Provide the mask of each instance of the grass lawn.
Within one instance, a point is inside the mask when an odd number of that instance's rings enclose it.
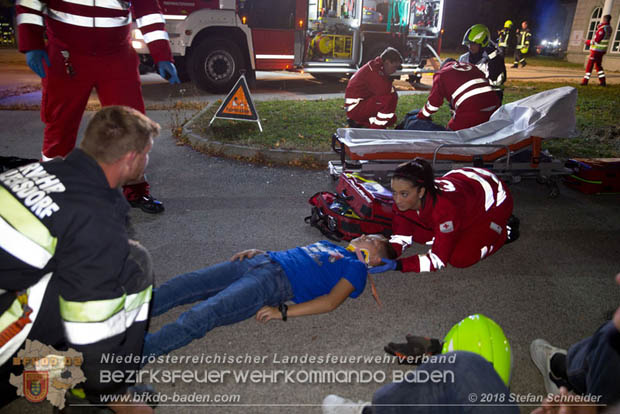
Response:
[[[331,135],[339,128],[346,127],[346,119],[343,107],[343,99],[328,99],[312,101],[266,101],[254,102],[260,117],[264,132],[260,133],[255,123],[224,120],[215,120],[209,129],[208,124],[221,102],[216,102],[194,123],[194,131],[217,141],[266,148],[293,149],[315,151],[330,151]],[[578,87],[578,96],[576,114],[579,137],[572,139],[556,139],[544,141],[543,146],[558,158],[583,157],[620,157],[620,108],[617,97],[620,92],[620,85],[611,85],[606,88],[594,86]],[[559,87],[558,83],[527,83],[507,82],[504,103],[511,102],[541,91]],[[426,103],[427,95],[400,95],[397,110],[398,119],[402,120],[408,111],[422,107]],[[445,103],[434,117],[434,121],[445,125],[451,116]]]
[[[568,62],[562,58],[552,56],[530,55],[526,58],[528,65],[537,66],[554,67],[559,68],[580,69],[580,70],[584,68],[584,64]],[[463,46],[463,49],[458,51],[446,51],[442,50],[441,55],[441,59],[450,58],[459,59],[457,58],[467,51],[466,50]],[[514,62],[514,55],[511,54],[505,57],[505,62],[506,66],[511,66]]]

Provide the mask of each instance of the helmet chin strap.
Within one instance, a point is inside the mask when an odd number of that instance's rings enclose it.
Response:
[[[346,248],[347,251],[355,252],[359,260],[369,265],[370,254],[368,250],[363,248],[358,248],[350,244]],[[367,276],[369,280],[370,284],[371,290],[372,295],[376,302],[379,308],[383,307],[380,299],[373,279],[370,273],[368,273]]]
[[[370,254],[368,250],[363,248],[358,248],[354,246],[350,243],[346,248],[347,251],[354,252],[357,254],[359,260],[367,264],[368,266],[370,258]]]

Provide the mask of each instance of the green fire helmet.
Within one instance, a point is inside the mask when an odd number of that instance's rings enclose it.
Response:
[[[504,24],[504,28],[512,28],[513,26],[513,22],[510,20],[506,20]]]
[[[509,386],[511,376],[512,360],[511,347],[501,327],[495,322],[489,318],[481,314],[476,314],[467,317],[452,327],[444,339],[444,344],[442,349],[442,353],[454,351],[467,351],[475,353],[483,357],[492,364],[498,374],[507,386]]]
[[[476,24],[469,28],[465,34],[463,39],[462,44],[466,46],[472,43],[477,43],[482,47],[486,47],[489,43],[490,37],[490,33],[488,27],[484,25],[480,24]]]

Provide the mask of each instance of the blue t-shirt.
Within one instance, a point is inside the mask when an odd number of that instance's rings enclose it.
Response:
[[[336,284],[343,278],[349,281],[355,289],[349,296],[353,298],[357,297],[364,291],[367,275],[367,268],[362,262],[358,260],[355,254],[339,246],[327,241],[322,241],[303,247],[297,247],[286,251],[268,252],[271,258],[282,266],[291,284],[294,296],[293,301],[297,303],[302,303],[329,293]]]

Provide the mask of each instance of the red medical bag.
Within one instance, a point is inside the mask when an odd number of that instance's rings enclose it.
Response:
[[[566,161],[566,167],[572,169],[573,173],[565,178],[565,184],[573,188],[586,194],[609,193],[613,193],[620,192],[620,158],[577,158]]]
[[[385,188],[378,182],[364,178],[357,174],[345,173],[341,173],[337,186],[337,193],[338,197],[346,201],[356,214],[364,219],[384,221],[391,221],[393,200],[391,192]]]

